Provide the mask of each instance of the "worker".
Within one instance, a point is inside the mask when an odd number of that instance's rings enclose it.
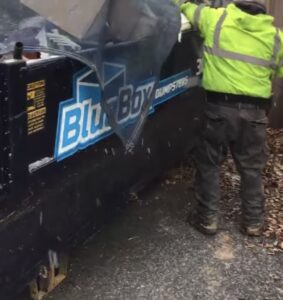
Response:
[[[197,171],[195,189],[196,206],[192,215],[189,220],[192,225],[204,234],[215,235],[218,231],[219,223],[220,177],[219,170],[224,158],[225,149],[229,147],[241,177],[241,194],[242,206],[241,231],[250,236],[261,236],[264,225],[264,213],[265,201],[262,180],[262,173],[268,158],[267,135],[266,131],[268,122],[267,111],[271,105],[272,91],[272,77],[277,76],[283,77],[283,33],[273,25],[274,18],[267,14],[267,0],[234,0],[225,8],[213,8],[203,5],[176,2],[185,16],[198,30],[204,41],[204,66],[202,83],[207,95],[205,114],[205,123],[195,155]]]

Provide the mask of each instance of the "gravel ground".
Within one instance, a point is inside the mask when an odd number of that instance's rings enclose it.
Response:
[[[186,165],[172,171],[162,180],[156,183],[149,189],[139,196],[133,195],[128,207],[124,210],[109,224],[75,253],[72,262],[71,271],[67,280],[47,298],[48,300],[137,299],[206,299],[232,300],[236,299],[255,300],[268,300],[283,299],[283,253],[276,243],[276,236],[271,235],[256,239],[246,238],[239,233],[239,200],[236,192],[238,179],[229,159],[223,169],[223,175],[230,187],[224,190],[222,205],[222,216],[221,229],[217,237],[206,237],[197,232],[186,223],[186,217],[191,206],[193,169]],[[272,203],[273,213],[281,214],[281,205],[277,205],[277,211]],[[279,182],[283,178],[279,176]],[[277,221],[277,227],[281,228]]]

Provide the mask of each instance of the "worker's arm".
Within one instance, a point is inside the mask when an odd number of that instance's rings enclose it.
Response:
[[[188,2],[182,4],[183,0],[174,0],[174,2],[178,5],[179,5],[181,11],[186,17],[194,26],[196,28],[200,31],[202,37],[206,37],[206,33],[209,27],[209,21],[213,12],[213,9],[203,4],[202,5],[198,5],[193,3]]]

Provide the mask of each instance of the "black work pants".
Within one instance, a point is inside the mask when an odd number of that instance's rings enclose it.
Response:
[[[195,153],[195,158],[197,170],[195,189],[198,213],[204,217],[212,217],[217,214],[220,197],[220,167],[227,149],[230,148],[231,153],[236,164],[238,172],[241,176],[241,194],[243,221],[247,224],[257,224],[263,221],[265,201],[262,183],[262,172],[266,164],[268,157],[268,149],[266,143],[266,130],[268,122],[266,110],[256,106],[245,104],[235,103],[226,105],[208,102],[206,107],[205,118],[205,123],[202,134]]]

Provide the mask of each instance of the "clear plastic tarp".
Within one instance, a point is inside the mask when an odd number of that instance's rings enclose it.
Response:
[[[177,40],[181,22],[178,7],[169,0],[50,0],[0,0],[0,55],[12,55],[16,43],[18,47],[23,46],[24,52],[42,52],[50,54],[66,56],[79,60],[96,72],[102,93],[101,107],[107,114],[109,124],[122,140],[128,151],[132,148],[140,134],[151,106],[159,80],[160,71],[163,64]]]

